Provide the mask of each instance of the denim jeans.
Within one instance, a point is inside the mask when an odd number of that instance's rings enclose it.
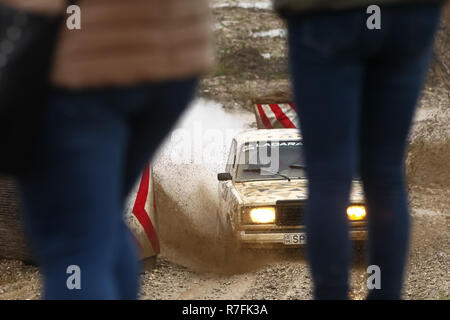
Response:
[[[346,215],[352,178],[359,173],[363,181],[368,219],[368,264],[379,266],[381,271],[381,289],[370,290],[368,299],[400,299],[409,240],[409,217],[404,172],[404,160],[408,134],[432,50],[433,39],[439,23],[440,7],[436,6],[399,6],[381,8],[381,30],[369,30],[366,26],[367,15],[365,9],[348,11],[324,13],[306,16],[295,15],[288,18],[290,62],[294,93],[299,115],[300,129],[303,135],[309,185],[309,199],[306,207],[307,253],[314,284],[314,296],[318,299],[348,299],[348,275],[351,257],[351,244],[349,240],[349,223]]]
[[[44,121],[45,128],[41,140],[38,168],[32,175],[22,178],[20,182],[23,199],[25,223],[28,238],[44,278],[45,299],[133,299],[137,298],[139,268],[136,246],[123,220],[124,201],[142,170],[179,116],[193,97],[197,83],[195,79],[141,85],[133,87],[84,90],[80,91],[56,90],[49,99]],[[69,265],[79,266],[81,273],[81,289],[68,289],[66,282],[71,274],[66,272]]]

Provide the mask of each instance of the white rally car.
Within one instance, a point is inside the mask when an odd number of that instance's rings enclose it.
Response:
[[[225,171],[218,174],[219,190],[218,231],[230,235],[240,247],[258,247],[262,248],[299,246],[306,243],[306,237],[304,221],[304,209],[307,196],[307,183],[303,155],[303,146],[301,137],[297,129],[258,129],[244,132],[238,135],[232,140]],[[352,240],[366,240],[366,213],[361,183],[356,178],[353,183],[347,215],[351,226],[350,232]]]

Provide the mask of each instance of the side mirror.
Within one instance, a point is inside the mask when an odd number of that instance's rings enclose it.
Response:
[[[232,177],[230,173],[228,172],[224,172],[226,173],[218,173],[218,177],[217,175],[219,181],[225,181],[232,180]]]

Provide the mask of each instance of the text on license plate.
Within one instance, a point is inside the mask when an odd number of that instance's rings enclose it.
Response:
[[[306,244],[306,233],[287,233],[285,234],[284,235],[284,244],[287,245],[293,245]]]

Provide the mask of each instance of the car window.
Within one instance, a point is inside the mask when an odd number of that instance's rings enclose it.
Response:
[[[303,153],[303,144],[301,140],[291,140],[289,141],[273,141],[245,143],[239,152],[239,158],[236,179],[237,182],[263,180],[270,180],[292,178],[306,178],[305,163]]]
[[[236,140],[233,139],[230,149],[225,171],[233,175],[234,168],[236,160],[237,149],[237,145]]]

